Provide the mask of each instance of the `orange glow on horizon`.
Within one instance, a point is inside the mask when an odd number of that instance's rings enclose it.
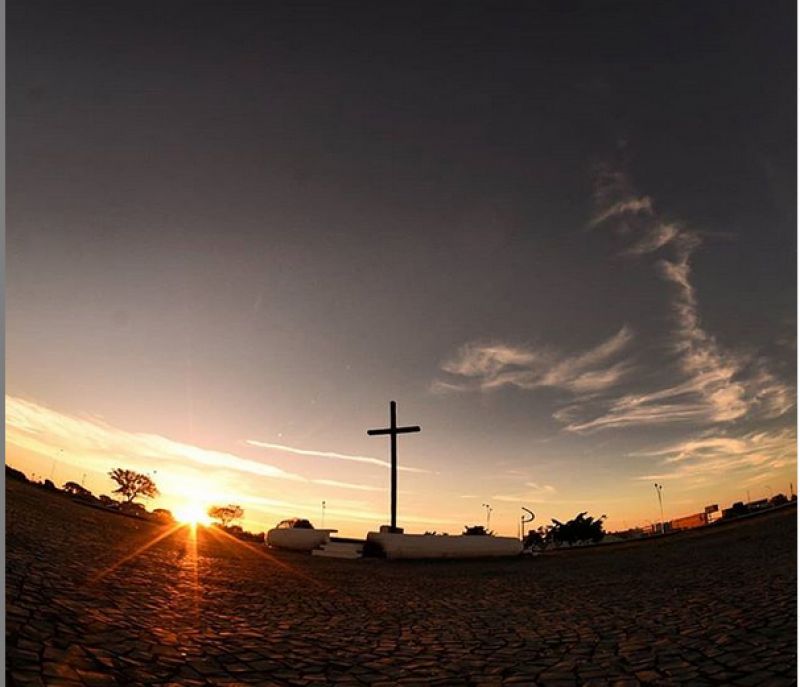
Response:
[[[173,515],[178,522],[189,524],[193,526],[199,525],[211,525],[212,519],[207,515],[208,507],[197,501],[193,502],[186,502],[175,508]]]

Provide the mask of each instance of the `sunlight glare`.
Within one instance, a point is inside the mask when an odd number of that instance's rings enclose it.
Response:
[[[211,518],[207,515],[207,508],[198,502],[188,502],[175,509],[174,515],[177,521],[194,525],[199,524],[204,525],[208,525],[212,522]]]

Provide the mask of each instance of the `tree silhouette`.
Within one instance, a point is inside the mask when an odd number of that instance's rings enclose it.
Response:
[[[118,468],[115,468],[108,473],[110,478],[120,486],[112,492],[121,494],[125,499],[127,503],[132,503],[135,498],[139,496],[147,498],[153,498],[159,493],[155,484],[151,478],[147,475],[130,470]]]
[[[226,506],[211,506],[207,512],[208,516],[221,522],[222,527],[227,528],[233,520],[243,517],[244,511],[241,506],[234,504],[230,504]]]
[[[587,517],[587,512],[581,512],[573,519],[564,523],[554,519],[551,534],[553,541],[559,544],[567,543],[571,545],[577,542],[586,541],[591,541],[596,543],[602,540],[605,535],[603,521],[606,516],[604,515],[596,519],[591,516]]]
[[[788,503],[789,499],[783,493],[779,493],[774,496],[770,499],[769,503],[774,506],[781,505]]]
[[[552,540],[553,525],[548,526],[541,526],[536,529],[532,529],[528,531],[523,541],[524,548],[528,549],[533,548],[544,549]]]

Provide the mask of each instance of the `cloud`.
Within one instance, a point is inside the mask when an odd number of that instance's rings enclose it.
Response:
[[[535,491],[539,491],[549,493],[554,493],[557,491],[555,487],[546,483],[541,485],[535,482],[527,482],[525,486],[529,487]]]
[[[691,421],[698,423],[729,423],[751,416],[774,418],[788,412],[794,405],[794,390],[771,374],[763,360],[755,360],[743,353],[725,349],[702,326],[697,296],[692,281],[691,257],[702,242],[697,233],[660,218],[650,197],[636,197],[625,174],[602,169],[598,179],[598,210],[590,224],[609,226],[618,234],[625,235],[628,245],[623,254],[638,256],[669,248],[670,253],[657,262],[659,273],[673,288],[671,305],[674,315],[674,326],[668,337],[674,360],[667,361],[679,383],[652,392],[626,395],[610,399],[598,409],[596,404],[572,404],[553,413],[556,420],[565,423],[565,430],[580,433],[645,424],[649,425]],[[622,222],[622,226],[614,225],[613,221]],[[628,221],[633,214],[635,222]]]
[[[620,200],[606,207],[592,218],[589,226],[596,226],[614,217],[622,216],[630,214],[641,214],[652,215],[653,210],[652,199],[647,196],[637,198],[633,197]]]
[[[566,501],[546,498],[557,493],[556,487],[548,484],[541,484],[534,482],[526,482],[524,486],[527,487],[524,493],[514,494],[494,494],[491,499],[504,502],[527,502],[536,501],[540,503],[569,503]]]
[[[631,369],[630,361],[614,361],[627,347],[634,336],[628,326],[623,326],[615,335],[588,351],[572,356],[561,354],[549,349],[510,345],[505,343],[468,343],[461,347],[456,354],[441,365],[442,370],[452,376],[451,380],[436,380],[431,389],[439,392],[476,390],[488,391],[506,386],[512,386],[528,390],[543,387],[561,388],[576,393],[590,393],[609,388],[617,384]]]
[[[201,488],[205,499],[237,502],[284,517],[293,513],[316,512],[320,502],[308,497],[308,485],[317,485],[364,492],[384,492],[383,488],[322,478],[309,479],[263,462],[172,440],[156,434],[130,432],[113,426],[98,417],[80,417],[60,412],[37,403],[6,395],[6,438],[8,446],[13,446],[51,457],[63,448],[58,460],[103,473],[118,465],[145,472],[158,468],[157,482],[164,493],[181,499],[197,497],[197,489]],[[337,498],[335,502],[328,500],[328,516],[361,521],[382,522],[386,517],[386,513],[359,507],[358,502]],[[252,476],[271,478],[288,481],[279,499],[250,491],[259,489]],[[454,523],[423,514],[403,513],[403,520],[410,523],[430,525],[449,525]],[[247,521],[261,527],[261,523],[251,517]],[[293,492],[290,483],[297,484],[297,489]],[[207,468],[215,468],[212,475]]]
[[[298,448],[285,445],[266,442],[251,439],[244,442],[250,445],[256,447],[305,456],[320,457],[376,465],[387,468],[392,467],[389,462],[375,457],[338,453],[337,452]],[[430,471],[424,469],[406,466],[398,466],[398,470],[402,471],[418,473],[429,473]]]
[[[653,226],[651,230],[631,246],[626,252],[631,255],[638,256],[654,252],[674,241],[680,233],[680,229],[677,225],[669,223],[661,223]]]
[[[8,442],[47,455],[52,455],[55,450],[63,449],[66,454],[80,458],[82,462],[104,472],[121,460],[135,469],[137,465],[172,461],[246,473],[263,477],[296,481],[307,481],[302,476],[284,471],[278,467],[225,452],[216,451],[172,440],[156,434],[130,432],[116,428],[97,418],[82,418],[59,412],[33,402],[6,395],[6,429]]]
[[[753,432],[733,436],[722,434],[706,434],[651,451],[631,454],[635,456],[658,457],[660,461],[658,473],[644,475],[636,478],[642,480],[685,480],[700,482],[734,472],[758,470],[759,476],[797,462],[796,432],[793,427],[778,430]]]

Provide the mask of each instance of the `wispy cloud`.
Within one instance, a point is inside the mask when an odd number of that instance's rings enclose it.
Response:
[[[113,426],[98,417],[81,417],[61,412],[34,402],[6,395],[6,437],[8,446],[17,447],[51,457],[63,449],[59,460],[103,473],[119,465],[146,472],[158,467],[158,483],[165,493],[183,498],[196,498],[201,476],[208,475],[208,467],[215,470],[203,484],[204,498],[230,500],[274,513],[284,514],[316,512],[318,501],[308,498],[308,485],[317,485],[360,492],[383,492],[381,487],[323,478],[310,479],[266,463],[173,440],[156,434],[131,432]],[[328,501],[327,515],[347,519],[380,522],[386,517],[385,513],[369,509],[342,498]],[[258,487],[252,476],[271,478],[288,481],[280,498],[273,498],[260,493],[250,493]],[[452,524],[448,521],[422,514],[403,514],[404,521],[429,525]],[[263,526],[250,516],[249,522]],[[242,483],[242,474],[249,476]]]
[[[660,275],[673,286],[672,307],[674,314],[674,326],[669,336],[674,359],[665,363],[675,366],[676,384],[655,391],[612,397],[598,410],[596,404],[574,404],[556,411],[553,417],[564,423],[567,431],[582,433],[634,425],[670,423],[692,421],[698,423],[727,423],[751,416],[774,418],[786,413],[794,406],[794,388],[775,377],[767,368],[765,362],[742,353],[725,349],[702,326],[697,295],[691,279],[691,257],[701,243],[699,234],[660,217],[651,198],[636,196],[625,173],[600,169],[596,194],[599,209],[589,225],[609,227],[627,242],[623,254],[638,256],[661,251],[663,256],[657,263]]]
[[[634,453],[634,456],[656,457],[660,459],[658,472],[637,477],[642,480],[687,480],[701,483],[709,479],[719,479],[720,475],[729,474],[734,471],[740,472],[757,470],[759,475],[794,464],[797,458],[796,432],[794,427],[772,431],[752,432],[734,436],[709,434],[696,437],[651,451]]]
[[[631,197],[616,201],[605,207],[594,216],[589,225],[596,226],[614,217],[625,216],[635,214],[653,215],[653,209],[652,198],[645,196],[643,197]]]
[[[526,482],[524,491],[512,494],[506,494],[502,493],[492,495],[492,499],[497,501],[522,503],[534,501],[541,503],[568,503],[552,497],[558,492],[554,486],[547,484],[540,484],[536,482]]]
[[[616,334],[588,351],[573,355],[566,355],[547,348],[539,348],[501,343],[470,343],[461,347],[456,354],[441,365],[441,369],[452,377],[448,380],[437,380],[432,387],[435,391],[464,391],[473,390],[488,391],[506,386],[512,386],[528,390],[543,387],[561,388],[576,393],[589,393],[607,389],[617,384],[631,369],[630,361],[617,359],[634,337],[629,327],[623,326]]]
[[[246,441],[247,444],[255,447],[304,456],[318,457],[377,465],[382,467],[389,468],[390,462],[375,457],[340,453],[329,451],[310,449],[305,449],[251,439]],[[428,473],[429,471],[424,469],[400,465],[397,470],[418,473]]]
[[[554,493],[557,491],[555,487],[551,485],[547,484],[541,484],[534,482],[527,482],[526,486],[535,491],[538,491],[546,493]]]
[[[224,452],[207,449],[173,440],[156,434],[130,432],[112,426],[97,418],[82,418],[56,411],[33,402],[6,395],[6,429],[8,442],[47,455],[59,449],[79,457],[84,462],[101,471],[111,468],[109,461],[124,460],[135,469],[138,463],[149,464],[172,461],[246,473],[263,477],[306,482],[304,477],[283,470],[275,466]]]

